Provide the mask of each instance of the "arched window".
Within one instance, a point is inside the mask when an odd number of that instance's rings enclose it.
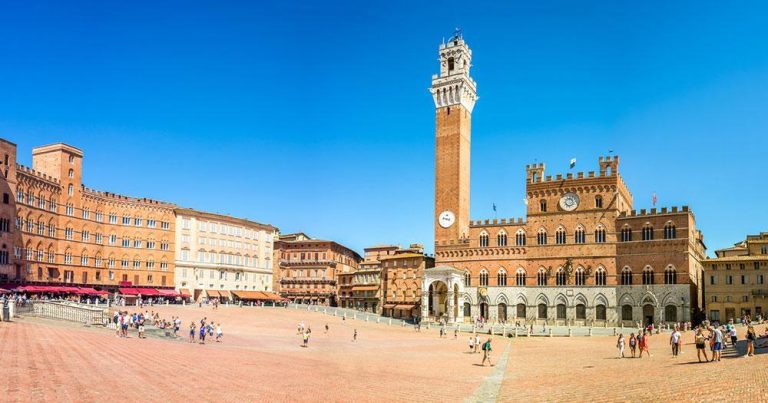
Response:
[[[464,275],[464,279],[465,287],[470,287],[471,285],[471,275],[469,271],[465,271]]]
[[[566,319],[566,305],[562,303],[556,305],[556,318],[559,319]]]
[[[540,212],[546,212],[547,210],[547,204],[546,200],[540,200]]]
[[[664,229],[664,239],[675,239],[676,237],[676,228],[674,224],[670,221],[665,224]]]
[[[547,284],[547,274],[544,268],[539,268],[538,272],[537,273],[537,285],[540,286],[546,286]]]
[[[574,235],[574,242],[578,244],[582,244],[585,243],[585,232],[583,227],[579,225],[576,229]]]
[[[653,278],[653,269],[650,267],[646,267],[643,271],[643,285],[651,285],[654,283]]]
[[[487,232],[484,231],[480,234],[479,239],[480,247],[488,247],[489,243],[489,237]]]
[[[631,305],[623,305],[622,308],[622,320],[625,321],[631,321],[633,318],[633,314],[632,312],[633,310]]]
[[[507,275],[506,271],[502,267],[497,274],[497,285],[500,286],[506,286],[507,284]]]
[[[576,310],[575,308],[576,314],[576,319],[586,319],[586,306],[580,303],[576,305]]]
[[[602,304],[598,304],[595,308],[595,319],[598,320],[606,320],[606,306]]]
[[[665,284],[675,284],[677,283],[676,272],[675,268],[672,266],[668,266],[666,269],[664,274]]]
[[[516,285],[519,286],[526,286],[525,281],[526,277],[524,269],[520,268],[516,270]]]
[[[525,246],[526,244],[526,236],[525,232],[521,229],[516,232],[516,246]]]
[[[621,276],[621,284],[624,285],[632,285],[632,273],[630,268],[626,267],[622,269]]]
[[[567,280],[567,276],[564,269],[561,267],[557,269],[556,280],[556,285],[560,286],[565,285],[566,285]]]
[[[497,234],[497,245],[500,246],[507,246],[507,233],[503,230]]]
[[[538,318],[541,319],[547,319],[547,305],[543,303],[539,303],[541,304],[538,304]]]
[[[642,240],[646,241],[649,240],[653,240],[654,238],[654,233],[653,228],[650,224],[647,224],[643,227],[642,232]]]
[[[480,273],[480,286],[487,286],[488,284],[488,274],[487,270],[483,269],[482,269]]]
[[[606,237],[605,228],[601,225],[600,225],[596,228],[595,233],[595,242],[598,243],[605,243]]]
[[[565,230],[561,227],[559,227],[556,232],[556,244],[565,244],[566,242],[566,234]]]
[[[605,286],[606,284],[606,273],[604,268],[600,267],[597,268],[595,275],[595,281],[596,285],[601,286]]]
[[[580,267],[576,269],[575,278],[575,284],[578,285],[585,285],[586,281],[586,274],[583,268]]]
[[[632,232],[631,228],[627,225],[625,225],[621,230],[621,241],[624,242],[628,242],[632,240]]]
[[[74,178],[74,171],[73,169],[69,169],[68,172],[68,177],[70,178]]]
[[[596,196],[595,197],[595,208],[603,208],[603,200],[602,196],[598,195]]]
[[[547,234],[545,229],[541,228],[538,233],[537,236],[537,243],[540,245],[546,245],[547,243]]]

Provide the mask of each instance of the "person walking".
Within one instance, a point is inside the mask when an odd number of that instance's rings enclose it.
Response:
[[[625,341],[624,338],[623,334],[619,334],[618,340],[617,343],[617,348],[619,352],[619,357],[617,358],[624,358]]]
[[[469,351],[470,353],[474,353],[474,336],[470,336],[469,339]]]
[[[700,327],[698,327],[695,334],[694,339],[697,352],[697,357],[699,362],[701,362],[701,356],[703,352],[704,358],[704,362],[708,361],[706,350],[706,338],[703,333],[703,329]]]
[[[358,333],[356,328],[355,327],[353,334],[353,341],[354,343],[357,339]]]
[[[737,340],[738,340],[737,335],[737,331],[735,327],[736,326],[732,326],[729,332],[729,335],[731,340],[731,344],[734,350],[736,350]]]
[[[218,323],[216,327],[216,342],[220,342],[223,334],[222,330],[221,323]]]
[[[635,333],[631,333],[629,340],[629,345],[632,358],[636,358],[636,350],[637,340],[634,334]]]
[[[650,359],[651,355],[649,349],[649,337],[646,331],[642,331],[639,337],[638,343],[640,351],[639,356],[639,358],[642,358],[643,352],[646,351],[648,356]]]
[[[207,331],[206,326],[205,324],[201,325],[199,332],[199,343],[201,344],[205,344],[205,339]]]
[[[747,356],[750,357],[754,355],[754,343],[756,339],[756,334],[755,330],[753,326],[750,322],[746,322],[748,323],[748,327],[746,336],[747,344]]]
[[[491,361],[491,350],[492,352],[491,343],[491,338],[489,337],[482,347],[484,354],[483,359],[481,363],[482,366],[484,366],[486,361],[487,360],[490,366],[494,366],[493,365]]]
[[[189,326],[190,331],[189,332],[189,341],[190,343],[194,343],[195,339],[196,329],[196,323],[193,321],[192,321]]]
[[[712,361],[718,360],[718,363],[721,359],[721,352],[723,348],[723,344],[724,338],[722,331],[718,328],[714,328],[713,332],[714,334],[714,338],[713,357]]]
[[[672,348],[672,353],[673,357],[677,357],[679,352],[681,334],[676,326],[670,337],[670,344]]]
[[[325,327],[325,334],[327,334],[329,329],[329,326],[326,322]]]
[[[475,353],[479,353],[480,345],[480,339],[479,334],[476,333],[475,336],[474,347],[474,351]]]

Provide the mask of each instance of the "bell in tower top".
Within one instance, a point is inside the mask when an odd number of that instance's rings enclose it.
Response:
[[[457,28],[448,43],[441,43],[439,50],[440,74],[432,76],[432,86],[430,90],[433,96],[437,108],[458,104],[462,105],[471,113],[475,103],[478,98],[476,92],[476,84],[470,74],[472,52],[463,39],[461,30]]]

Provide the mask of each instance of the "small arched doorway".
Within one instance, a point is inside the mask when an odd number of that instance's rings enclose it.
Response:
[[[499,303],[497,307],[498,311],[498,320],[501,321],[506,321],[507,319],[507,305],[504,303]]]
[[[602,304],[598,304],[597,306],[596,304],[595,310],[596,320],[606,320],[606,306]]]
[[[665,316],[664,320],[667,322],[677,322],[677,307],[673,305],[667,305],[665,308]]]
[[[650,304],[647,304],[643,306],[643,313],[644,325],[648,325],[654,322],[654,317],[655,311],[654,306]]]
[[[541,319],[547,319],[547,305],[543,303],[540,303],[538,306],[538,318]]]
[[[566,319],[566,305],[564,304],[557,304],[556,309],[556,314],[557,319]]]
[[[464,320],[467,321],[467,319],[471,318],[471,304],[468,302],[464,302],[463,307],[463,312]]]
[[[526,317],[526,305],[522,303],[518,303],[516,307],[516,314],[517,318],[521,318],[525,319]]]
[[[625,321],[632,321],[633,319],[633,310],[631,305],[623,305],[622,308],[622,320]]]
[[[585,320],[586,318],[586,306],[583,304],[577,304],[576,307],[576,319]]]
[[[488,303],[484,302],[483,301],[480,305],[480,315],[483,319],[487,320],[489,317],[489,307]]]

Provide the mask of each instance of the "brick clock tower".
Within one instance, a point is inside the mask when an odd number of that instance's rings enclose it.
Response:
[[[439,75],[433,75],[431,89],[436,109],[435,213],[434,222],[436,245],[448,241],[456,241],[468,238],[469,231],[471,114],[477,98],[476,84],[470,76],[471,58],[472,52],[458,33],[446,44],[442,44],[439,49],[440,71]]]

